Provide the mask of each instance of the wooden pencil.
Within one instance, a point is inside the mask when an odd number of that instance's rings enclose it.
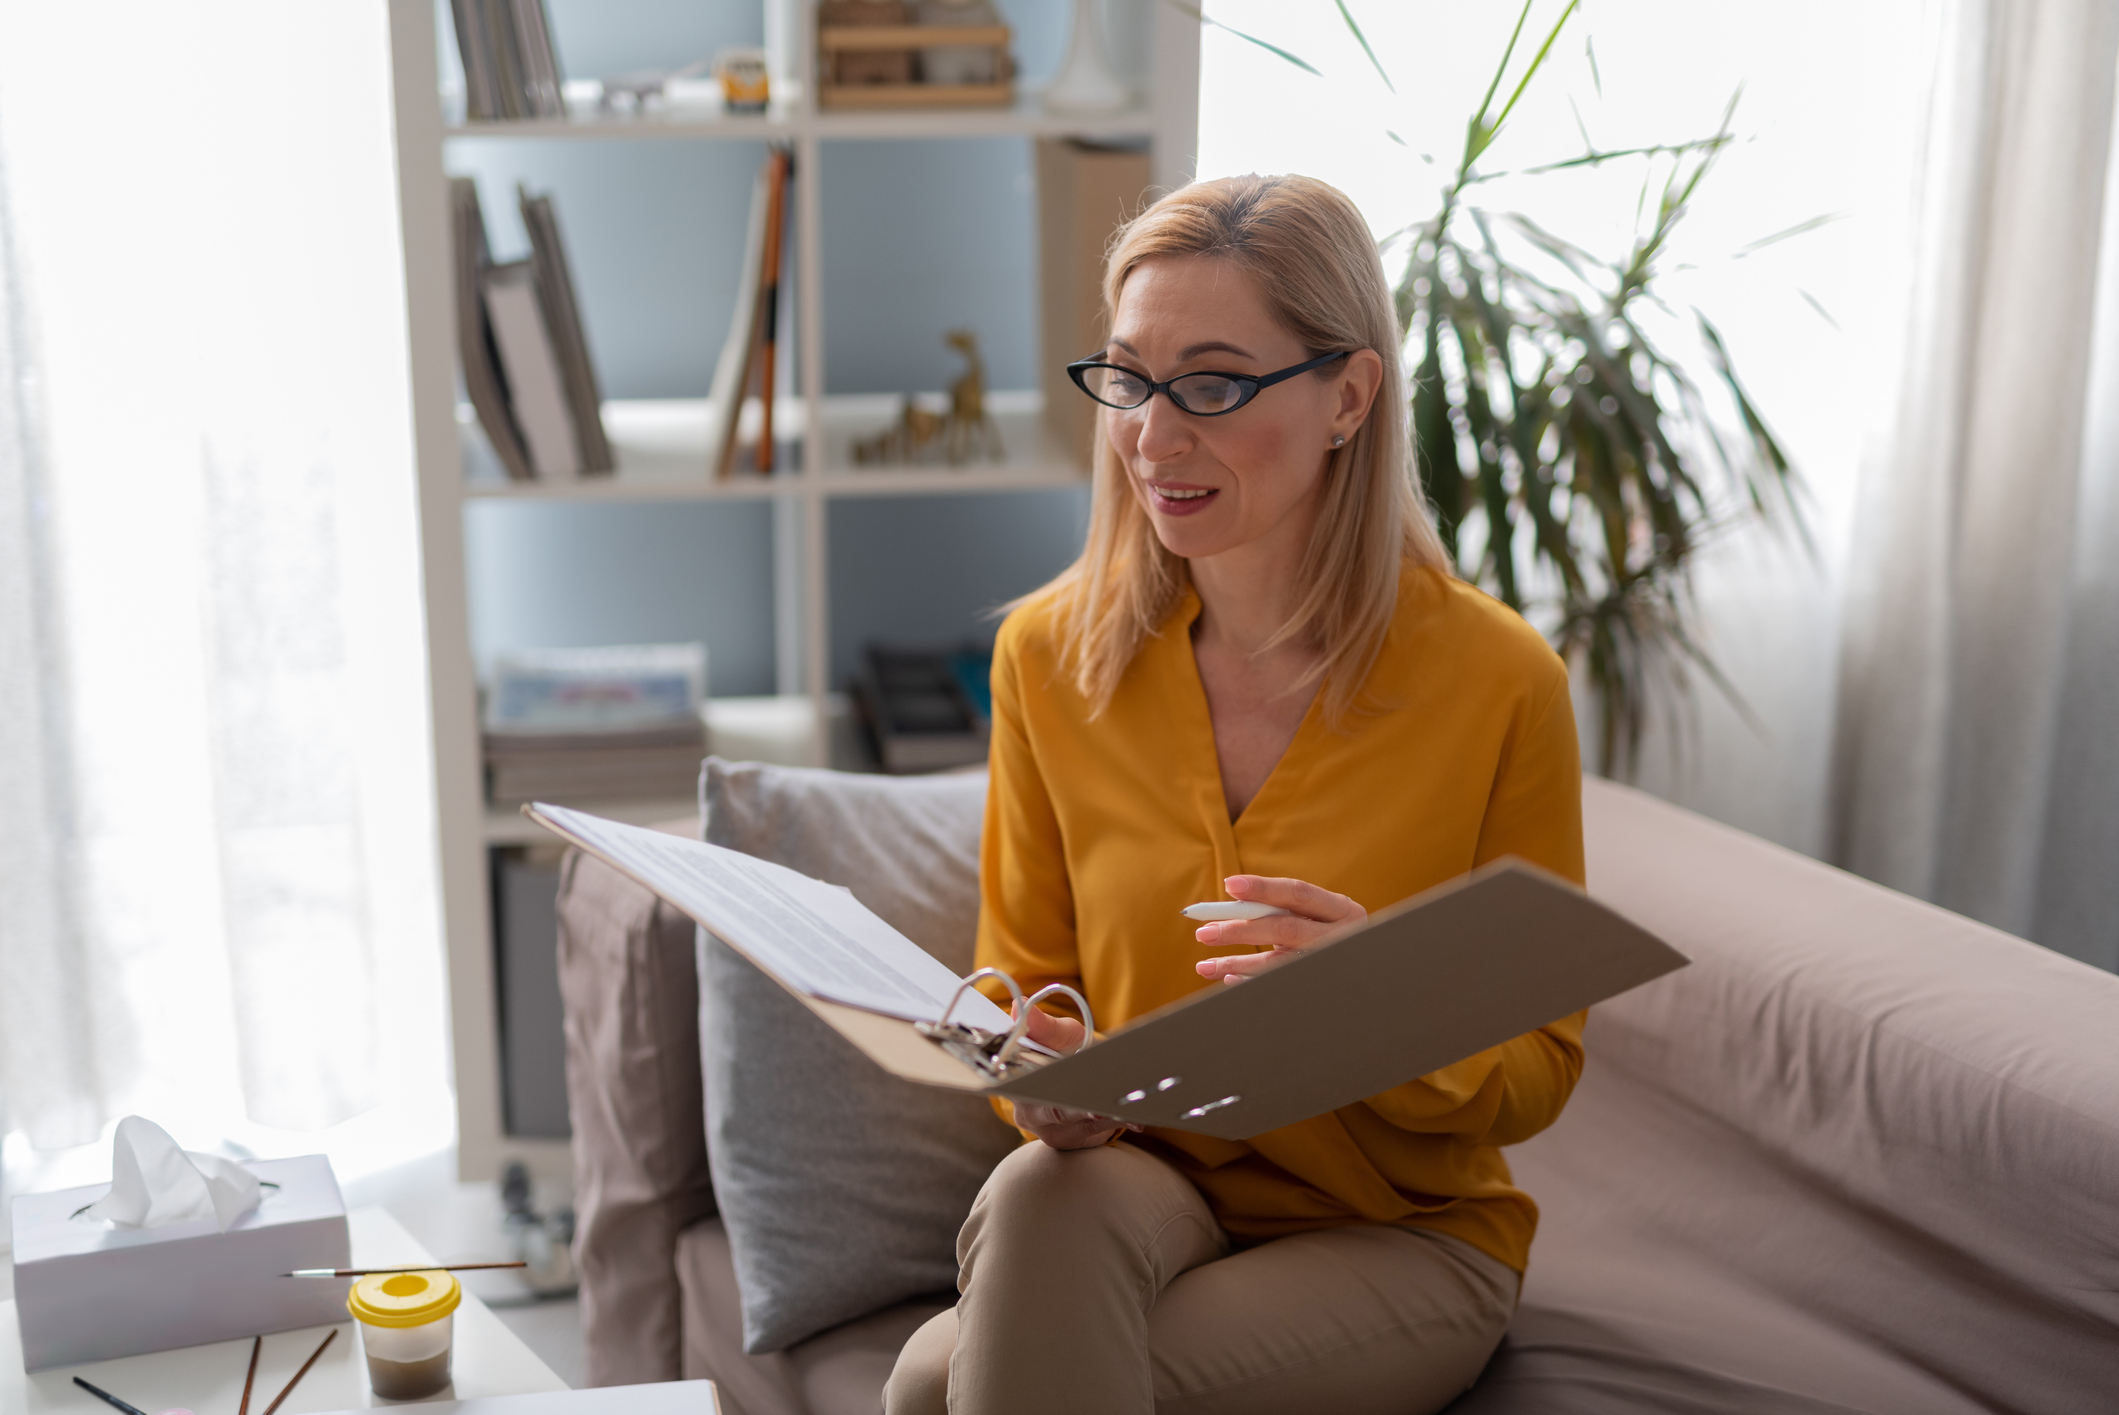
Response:
[[[764,253],[762,264],[758,335],[763,359],[760,374],[762,423],[755,459],[756,470],[769,475],[775,470],[774,400],[776,395],[777,327],[785,216],[788,203],[788,185],[792,167],[792,154],[778,149],[767,159],[772,163]]]

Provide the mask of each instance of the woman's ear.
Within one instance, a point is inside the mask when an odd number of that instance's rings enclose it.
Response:
[[[1326,440],[1334,446],[1341,445],[1331,440],[1351,438],[1367,418],[1380,391],[1383,378],[1383,362],[1373,349],[1361,348],[1351,352],[1335,382],[1336,404]]]

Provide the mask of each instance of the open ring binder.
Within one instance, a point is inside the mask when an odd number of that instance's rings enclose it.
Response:
[[[1353,1104],[1681,967],[1685,957],[1564,880],[1515,859],[1496,862],[1371,914],[1365,923],[1235,987],[1204,987],[1097,1038],[1087,1001],[1071,986],[1053,983],[1029,995],[1000,969],[982,968],[963,978],[864,908],[851,894],[751,856],[538,803],[526,814],[671,901],[775,979],[827,1026],[887,1071],[919,1084],[1124,1117],[1128,1122],[1242,1140]],[[1027,1008],[1058,995],[1074,1001],[1087,1028],[1083,1044],[1064,1056],[1029,1041]],[[1020,1005],[1011,1018],[974,987],[991,978]]]
[[[1019,984],[1006,971],[984,966],[963,977],[938,1021],[914,1023],[915,1030],[988,1079],[999,1080],[1033,1069],[1042,1062],[1027,1059],[1023,1051],[1032,1008],[1047,997],[1064,994],[1079,1010],[1085,1028],[1083,1039],[1075,1049],[1077,1053],[1095,1041],[1091,1008],[1079,991],[1065,984],[1048,984],[1026,999]],[[1000,1033],[949,1021],[962,997],[980,981],[989,978],[999,981],[1008,990],[1013,1003],[1014,1023],[1006,1032]]]

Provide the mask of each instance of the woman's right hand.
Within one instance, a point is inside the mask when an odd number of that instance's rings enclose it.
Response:
[[[1090,1112],[1022,1100],[1013,1102],[1015,1124],[1056,1150],[1092,1148],[1104,1144],[1122,1130],[1140,1131],[1140,1126]],[[1026,1034],[1030,1040],[1063,1055],[1071,1053],[1082,1040],[1083,1023],[1072,1018],[1054,1016],[1034,1008]]]

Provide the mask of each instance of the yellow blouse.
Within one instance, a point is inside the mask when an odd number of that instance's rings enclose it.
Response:
[[[1372,912],[1508,854],[1581,882],[1580,765],[1565,668],[1532,627],[1480,591],[1432,570],[1409,568],[1401,575],[1398,608],[1356,714],[1335,733],[1314,702],[1282,759],[1237,821],[1229,821],[1208,708],[1190,643],[1200,601],[1189,593],[1156,637],[1145,642],[1105,712],[1095,719],[1061,667],[1052,601],[1035,600],[1010,615],[1000,631],[994,664],[991,781],[983,834],[977,963],[1010,971],[1027,990],[1058,980],[1081,988],[1104,1032],[1209,984],[1193,970],[1204,950],[1177,911],[1189,902],[1225,898],[1220,880],[1235,873],[1296,877],[1347,895]],[[1536,1205],[1514,1186],[1498,1146],[1522,1141],[1554,1121],[1581,1072],[1581,1013],[1368,1099],[1240,1143],[1158,1128],[1128,1139],[1180,1168],[1239,1242],[1364,1221],[1427,1228],[1457,1236],[1521,1272],[1536,1223]]]

